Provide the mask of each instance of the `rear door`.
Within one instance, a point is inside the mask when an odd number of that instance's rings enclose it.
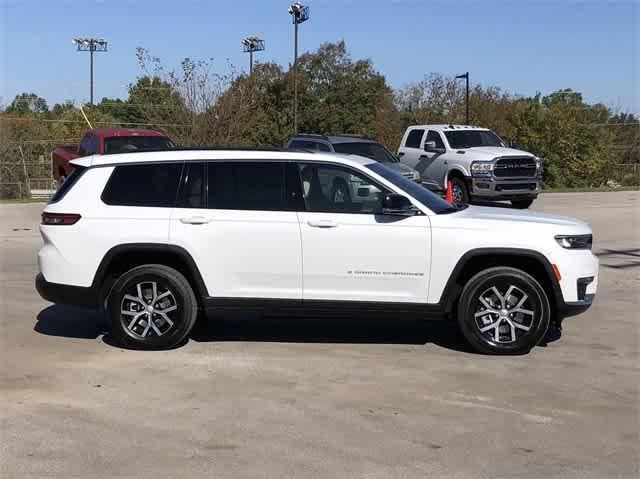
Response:
[[[172,214],[170,230],[170,242],[183,247],[194,257],[210,296],[218,298],[276,298],[301,299],[302,289],[301,281],[302,265],[300,232],[296,211],[289,205],[286,188],[286,163],[241,161],[233,162],[216,161],[207,163],[189,163],[177,205]]]
[[[425,130],[422,128],[411,128],[408,132],[404,141],[399,150],[398,154],[400,161],[415,170],[417,165],[423,152],[422,148]]]
[[[299,163],[299,168],[305,209],[299,213],[302,242],[303,270],[303,300],[331,300],[378,302],[427,302],[428,260],[430,256],[430,238],[428,217],[423,215],[407,217],[381,215],[381,202],[386,189],[361,172],[339,165],[316,163]]]

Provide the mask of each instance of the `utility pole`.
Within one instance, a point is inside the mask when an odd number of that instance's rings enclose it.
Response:
[[[466,95],[465,99],[466,115],[466,125],[469,125],[470,121],[469,110],[469,72],[465,72],[465,74],[462,74],[455,77],[456,79],[460,79],[464,78],[466,81]]]
[[[243,47],[243,51],[249,53],[250,63],[250,76],[252,75],[253,65],[253,53],[256,51],[261,51],[265,50],[264,40],[261,39],[254,35],[245,37],[242,41]]]
[[[90,54],[90,105],[93,105],[93,56],[94,52],[107,52],[107,43],[104,39],[88,38],[73,38],[72,43],[77,46],[77,51],[88,51]]]
[[[288,7],[288,11],[292,18],[294,26],[294,62],[293,66],[294,96],[293,114],[294,118],[294,134],[298,134],[297,99],[298,95],[297,84],[297,77],[298,37],[298,25],[309,19],[310,12],[309,11],[309,7],[302,5],[299,1],[292,4]]]

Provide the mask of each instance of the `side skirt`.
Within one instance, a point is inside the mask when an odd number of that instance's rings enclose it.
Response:
[[[206,314],[239,313],[251,313],[266,316],[289,316],[315,318],[319,317],[375,319],[392,319],[396,317],[436,320],[445,319],[444,309],[438,304],[385,302],[342,301],[324,300],[265,299],[261,298],[220,298],[208,297],[203,301]]]

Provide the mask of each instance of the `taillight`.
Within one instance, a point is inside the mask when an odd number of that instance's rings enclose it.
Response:
[[[58,213],[54,213],[42,212],[42,225],[72,225],[79,221],[82,215],[76,214]]]

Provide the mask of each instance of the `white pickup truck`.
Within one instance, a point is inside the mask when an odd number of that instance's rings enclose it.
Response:
[[[423,180],[431,180],[444,190],[450,180],[454,203],[467,203],[472,199],[489,201],[510,200],[514,207],[526,209],[530,206],[541,190],[541,160],[531,153],[509,147],[491,130],[475,126],[450,125],[419,125],[407,127],[397,153],[400,161],[419,172]]]

